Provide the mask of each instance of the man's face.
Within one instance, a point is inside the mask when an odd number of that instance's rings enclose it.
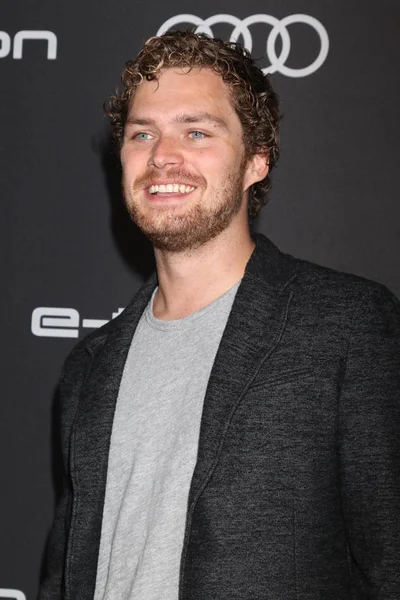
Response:
[[[228,96],[228,89],[220,77],[209,69],[193,70],[189,72],[167,68],[156,81],[143,81],[138,87],[129,109],[121,155],[124,194],[127,207],[133,219],[154,244],[158,248],[175,252],[197,248],[222,232],[236,219],[247,220],[247,203],[243,201],[245,191],[253,182],[253,160],[246,161],[241,124]]]

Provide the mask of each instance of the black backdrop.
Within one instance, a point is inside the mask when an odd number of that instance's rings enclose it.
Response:
[[[53,431],[53,398],[64,359],[78,339],[125,306],[152,268],[151,250],[124,214],[119,196],[118,164],[109,152],[107,125],[102,113],[102,101],[115,89],[124,61],[136,54],[145,39],[158,31],[168,19],[189,13],[204,20],[214,16],[213,35],[230,37],[235,16],[257,56],[264,56],[269,39],[269,54],[259,62],[265,69],[283,53],[289,55],[271,79],[283,102],[282,157],[274,175],[270,201],[255,225],[283,249],[303,258],[380,281],[400,296],[400,210],[396,182],[399,162],[398,82],[400,3],[396,0],[370,1],[302,0],[203,0],[200,7],[180,0],[151,4],[142,0],[99,1],[59,3],[52,0],[2,0],[0,7],[0,129],[3,265],[3,389],[0,420],[0,598],[33,599],[36,593],[44,543],[52,519],[59,478],[57,451]],[[243,19],[256,15],[247,30]],[[316,70],[314,62],[319,55],[321,64]],[[191,25],[187,16],[181,26]]]

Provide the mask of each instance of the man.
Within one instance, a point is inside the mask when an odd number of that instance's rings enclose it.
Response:
[[[39,595],[40,600],[331,600],[400,600],[400,496],[399,389],[400,310],[398,301],[382,286],[354,276],[342,274],[284,255],[264,236],[251,237],[248,220],[260,210],[269,184],[269,172],[278,158],[278,102],[269,82],[242,47],[185,31],[149,39],[135,60],[128,62],[123,73],[124,90],[110,100],[108,111],[120,149],[125,203],[133,219],[154,244],[157,271],[120,316],[82,341],[67,359],[60,385],[65,488],[50,538],[46,573]]]

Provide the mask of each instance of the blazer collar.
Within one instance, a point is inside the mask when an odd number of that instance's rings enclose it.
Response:
[[[254,234],[253,239],[256,245],[245,270],[245,277],[252,277],[258,280],[268,287],[278,291],[290,283],[297,275],[299,265],[300,261],[287,254],[282,253],[267,237],[261,234]]]

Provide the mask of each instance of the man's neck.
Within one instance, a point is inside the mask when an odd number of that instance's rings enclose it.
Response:
[[[153,308],[154,316],[163,320],[173,320],[183,318],[203,308],[225,293],[243,277],[246,265],[254,249],[254,243],[248,231],[238,236],[232,236],[232,232],[226,231],[198,249],[179,253],[171,253],[155,249],[159,287],[154,299]]]

